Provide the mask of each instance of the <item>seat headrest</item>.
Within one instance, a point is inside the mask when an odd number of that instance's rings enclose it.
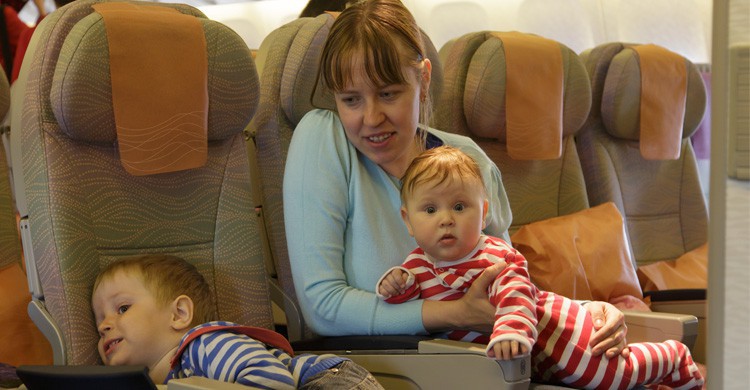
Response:
[[[319,81],[317,77],[319,61],[326,38],[335,19],[333,15],[324,13],[306,22],[300,29],[294,38],[289,49],[282,73],[280,93],[280,101],[281,109],[294,124],[298,123],[304,115],[315,107],[335,110],[336,106],[332,92],[323,86],[322,77]]]
[[[587,51],[585,55],[586,65],[592,75],[592,86],[594,101],[593,115],[600,115],[607,133],[616,138],[635,141],[643,141],[641,131],[641,104],[643,100],[643,88],[655,89],[657,93],[666,89],[673,90],[677,88],[661,84],[670,80],[654,80],[643,82],[643,56],[638,54],[637,45],[620,43],[608,43]],[[700,73],[695,64],[684,58],[662,48],[654,55],[661,56],[670,55],[671,66],[683,66],[686,84],[682,103],[669,103],[673,106],[665,106],[666,110],[672,112],[684,112],[681,130],[678,135],[681,139],[690,137],[695,131],[702,120],[706,107],[706,90]],[[679,73],[674,70],[673,75]]]
[[[61,48],[50,90],[50,99],[53,111],[62,132],[72,139],[82,142],[113,144],[117,139],[117,134],[113,106],[109,51],[106,30],[102,16],[97,13],[91,13],[78,21],[67,36]],[[232,30],[220,23],[199,17],[206,38],[208,114],[207,137],[209,141],[223,140],[242,132],[254,114],[258,104],[259,90],[257,71],[250,52],[243,40]]]
[[[463,109],[469,133],[479,137],[497,139],[505,144],[507,138],[508,122],[507,108],[509,88],[508,77],[513,77],[520,82],[521,87],[529,77],[534,77],[533,72],[522,73],[512,76],[508,74],[508,58],[502,36],[491,32],[481,32],[465,37],[470,40],[484,40],[477,47],[475,44],[465,45],[458,40],[451,48],[460,52],[448,53],[446,57],[457,58],[470,55],[463,94]],[[561,85],[547,85],[543,83],[530,95],[517,87],[510,92],[515,95],[512,99],[534,99],[530,103],[545,111],[547,105],[550,112],[556,112],[563,118],[548,118],[560,122],[562,131],[553,136],[558,140],[551,140],[540,131],[538,125],[523,127],[524,137],[531,136],[530,141],[538,145],[552,142],[558,146],[561,138],[575,134],[582,126],[589,112],[591,100],[591,94],[588,76],[581,60],[571,49],[560,43],[529,34],[519,34],[526,42],[536,46],[543,41],[547,48],[535,53],[534,61],[545,64],[555,61],[562,66],[557,77]],[[513,48],[514,53],[524,52],[528,54],[537,48],[520,45]],[[550,56],[549,60],[539,60],[538,55]],[[557,99],[551,99],[552,94],[558,94]]]

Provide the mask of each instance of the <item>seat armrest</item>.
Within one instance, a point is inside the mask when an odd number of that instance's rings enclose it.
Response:
[[[283,310],[286,317],[287,327],[287,339],[291,342],[302,340],[304,336],[304,320],[295,303],[284,291],[277,280],[269,277],[267,278],[268,282],[269,290],[271,301],[281,308]]]
[[[43,302],[36,298],[32,298],[27,307],[27,312],[32,321],[45,337],[52,347],[54,365],[67,365],[66,354],[66,348],[61,331],[47,310]]]
[[[701,301],[706,300],[706,289],[674,289],[670,290],[650,291],[644,291],[644,297],[650,297],[650,302],[679,301]]]
[[[628,328],[627,339],[628,343],[639,342],[659,342],[671,339],[680,341],[691,349],[694,345],[698,331],[698,318],[692,315],[656,312],[628,311],[624,309],[626,324]]]
[[[420,342],[433,339],[427,336],[409,335],[381,335],[377,336],[352,336],[322,337],[291,342],[292,347],[295,353],[311,353],[320,354],[325,353],[342,354],[391,354],[396,353],[400,354],[409,353],[415,354],[418,353]]]
[[[486,346],[482,344],[471,343],[444,339],[434,339],[419,342],[419,354],[450,354],[473,355],[479,355],[484,358],[492,360],[486,357]],[[530,360],[530,353],[525,356],[506,361],[502,360],[494,361],[501,367],[503,378],[508,382],[515,382],[522,381],[529,378]]]
[[[418,345],[418,352],[425,354],[431,353],[436,354],[475,354],[485,356],[485,345],[481,344],[444,339],[429,339],[431,340],[420,341]]]
[[[460,388],[465,386],[467,377],[472,378],[472,388],[491,388],[509,390],[515,389],[524,390],[529,387],[531,366],[529,356],[508,361],[498,361],[486,357],[484,345],[465,342],[431,338],[426,336],[393,335],[391,336],[358,336],[328,337],[299,341],[291,344],[296,353],[332,353],[346,357],[366,368],[388,389],[447,388]],[[435,370],[439,367],[450,367],[450,370]]]
[[[516,390],[527,390],[530,383],[531,368],[529,355],[508,361],[498,361],[476,353],[472,346],[467,353],[460,353],[452,347],[447,347],[448,353],[420,352],[416,354],[352,354],[346,356],[371,372],[386,389],[439,389],[466,388],[468,383],[470,388]],[[424,350],[434,350],[430,347],[420,347]],[[435,347],[441,350],[441,345]]]

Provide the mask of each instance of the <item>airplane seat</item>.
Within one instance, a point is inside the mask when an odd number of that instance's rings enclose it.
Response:
[[[541,144],[558,144],[561,151],[557,156],[557,146],[551,157],[535,157],[524,151],[512,151],[505,138],[508,133],[506,101],[511,76],[506,72],[506,57],[501,33],[485,31],[467,34],[459,38],[442,54],[446,60],[444,64],[445,78],[443,92],[437,105],[442,108],[435,113],[436,127],[471,137],[500,168],[513,215],[513,220],[509,229],[511,235],[521,227],[529,223],[575,212],[588,208],[584,182],[573,138],[587,116],[590,105],[590,89],[586,73],[578,56],[566,46],[531,34],[521,34],[524,39],[545,41],[553,44],[556,50],[558,45],[563,56],[558,57],[565,76],[560,86],[565,92],[555,121],[561,125],[559,133],[524,131],[535,148]],[[544,111],[552,112],[554,107],[537,104]]]
[[[6,76],[4,74],[3,77],[0,77],[0,122],[5,122],[8,117],[10,106],[10,84]]]
[[[261,100],[258,112],[246,130],[252,142],[248,142],[248,148],[257,148],[257,161],[263,184],[262,211],[273,259],[273,269],[269,270],[275,278],[271,283],[273,300],[283,309],[287,317],[288,336],[295,350],[314,353],[329,352],[345,355],[363,366],[373,373],[383,386],[390,389],[447,388],[464,386],[466,377],[472,377],[472,385],[480,388],[527,389],[529,382],[528,362],[523,359],[499,363],[486,357],[482,346],[447,340],[436,340],[423,336],[373,336],[317,337],[304,325],[294,289],[286,244],[282,199],[283,170],[290,141],[296,124],[313,107],[336,109],[332,93],[320,84],[315,84],[321,50],[334,19],[333,15],[323,14],[313,18],[301,18],[276,29],[263,40],[256,59],[262,64],[261,81]],[[425,39],[432,65],[431,97],[437,99],[442,79],[442,68],[434,46],[425,33]],[[440,366],[451,367],[450,373],[434,370]],[[466,373],[459,377],[454,375],[457,370]]]
[[[644,294],[649,295],[654,309],[694,315],[699,319],[698,341],[693,352],[695,359],[703,362],[705,305],[705,253],[708,236],[708,213],[699,178],[694,151],[689,138],[701,121],[706,107],[706,93],[700,73],[693,63],[681,56],[656,45],[637,45],[615,42],[598,46],[581,54],[590,75],[593,94],[593,103],[590,116],[575,141],[581,159],[589,200],[593,206],[612,201],[624,217],[634,259],[639,269],[639,277],[644,285],[644,266],[651,268],[657,263],[680,260],[667,266],[673,267],[693,256],[704,260],[688,267],[693,271],[703,269],[703,274],[678,275],[655,282],[664,291],[657,293],[644,286]],[[674,288],[688,289],[675,296]]]
[[[0,265],[0,270],[11,264],[22,265],[20,240],[16,222],[16,216],[10,179],[8,151],[5,147],[0,147]],[[6,76],[0,72],[0,123],[6,123],[10,116],[10,86]],[[10,129],[7,124],[0,127],[0,133],[3,139],[3,146],[6,145],[5,138]]]
[[[696,158],[700,180],[704,196],[708,202],[709,194],[710,159],[711,117],[711,91],[712,77],[710,64],[706,63],[696,63],[704,84],[706,92],[706,110],[703,118],[696,130],[690,138]]]
[[[334,19],[333,15],[323,14],[313,18],[299,18],[273,31],[263,42],[256,58],[260,65],[261,100],[258,112],[247,128],[248,137],[255,142],[248,142],[248,148],[256,149],[257,163],[262,181],[262,211],[270,245],[273,262],[270,272],[278,281],[285,294],[297,304],[288,257],[284,225],[282,195],[283,170],[286,160],[286,155],[294,128],[298,122],[307,112],[316,107],[335,110],[334,95],[319,83],[316,87],[316,77],[320,52]],[[440,91],[442,80],[442,69],[437,53],[429,38],[425,35],[429,56],[432,62],[431,97],[436,98]],[[289,338],[293,341],[302,338],[301,329],[290,323]],[[282,309],[289,315],[291,309],[288,305]],[[311,99],[314,90],[316,95]]]
[[[441,50],[444,66],[445,81],[435,117],[435,126],[473,138],[499,167],[513,214],[513,221],[509,230],[513,240],[520,229],[550,221],[558,221],[590,210],[582,168],[574,138],[588,118],[592,98],[588,74],[580,57],[565,45],[530,34],[519,34],[525,47],[512,40],[520,33],[507,34],[485,31],[463,35]],[[695,317],[668,313],[653,313],[626,311],[630,342],[676,338],[690,345],[696,334]],[[560,64],[562,79],[553,79],[560,97],[552,98],[555,92],[545,85],[531,84],[530,65],[522,66],[519,52],[529,54],[536,64],[552,64],[554,56]],[[548,280],[543,287],[573,298],[607,300],[608,295],[583,295],[590,283],[584,276],[580,282]],[[630,270],[632,290],[641,293],[635,277],[634,265],[627,247],[620,254],[626,270]],[[520,104],[508,101],[511,94],[520,94],[525,100]],[[529,258],[532,280],[539,285],[541,280],[535,278],[534,268],[541,271]],[[576,241],[581,238],[566,232],[561,240]],[[532,49],[541,40],[548,50]],[[548,265],[559,270],[560,261]],[[514,87],[511,77],[521,80]],[[615,289],[609,288],[610,293],[617,297]],[[614,228],[622,230],[622,222]],[[551,57],[543,62],[536,59]],[[516,63],[508,59],[511,54]],[[572,288],[564,289],[563,284]]]
[[[0,270],[4,269],[15,264],[22,266],[20,242],[16,226],[15,209],[13,205],[7,159],[6,160],[7,152],[5,148],[0,148]],[[0,72],[0,122],[4,122],[9,118],[10,104],[10,87],[7,78],[3,72]],[[3,135],[9,130],[9,126],[1,126],[0,131]]]
[[[52,360],[52,350],[44,336],[36,327],[26,313],[26,309],[31,299],[24,269],[23,259],[10,178],[6,148],[0,148],[0,298],[0,326],[2,330],[0,334],[0,362],[12,366],[24,364],[50,364]],[[0,72],[0,122],[7,123],[10,109],[10,87],[4,72]],[[10,375],[9,370],[0,375],[0,382],[11,384],[15,381],[14,375]],[[6,124],[2,129],[4,139],[8,134],[9,128]]]
[[[290,301],[284,301],[279,294],[274,300],[286,315],[288,339],[295,341],[312,334],[301,323],[301,314],[292,315],[297,305],[288,257],[283,215],[282,181],[287,149],[296,123],[312,107],[309,94],[298,102],[288,102],[282,105],[282,93],[286,92],[288,97],[302,94],[288,92],[295,88],[311,92],[315,81],[314,72],[317,68],[317,54],[322,48],[323,42],[333,21],[333,17],[324,14],[314,18],[299,18],[272,31],[261,44],[256,58],[259,64],[261,96],[258,112],[246,129],[249,154],[258,156],[250,164],[255,164],[260,175],[262,186],[257,205],[263,217],[270,255],[267,266],[272,282],[272,291],[283,292]],[[295,80],[293,71],[286,71],[287,63],[293,61],[299,62],[288,66],[308,70]],[[332,96],[320,99],[315,103],[323,107],[334,108]],[[290,107],[306,106],[297,110],[305,112],[285,111]]]
[[[243,131],[258,106],[259,82],[249,49],[238,35],[220,23],[206,19],[197,9],[184,5],[129,1],[121,2],[78,0],[47,16],[36,32],[39,44],[27,69],[22,119],[13,132],[21,133],[23,173],[28,211],[22,216],[23,240],[33,297],[28,312],[53,345],[56,365],[92,365],[100,362],[96,348],[98,336],[90,304],[93,282],[100,269],[118,258],[147,253],[176,254],[196,265],[210,284],[216,300],[217,318],[267,328],[272,327],[271,308],[261,250],[258,221],[252,208],[250,180]]]

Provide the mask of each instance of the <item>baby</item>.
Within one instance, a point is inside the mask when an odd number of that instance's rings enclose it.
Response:
[[[594,332],[591,316],[578,302],[549,292],[539,290],[530,282],[526,261],[522,255],[501,239],[482,235],[488,203],[481,174],[474,160],[459,150],[451,147],[442,146],[425,151],[413,161],[402,178],[401,214],[409,232],[420,246],[406,258],[402,266],[390,268],[379,280],[376,289],[378,295],[390,303],[399,303],[414,299],[452,300],[460,298],[484,269],[499,262],[506,262],[507,266],[494,281],[488,292],[491,303],[496,307],[495,322],[491,336],[469,331],[453,331],[446,334],[448,338],[487,344],[486,352],[488,357],[505,360],[531,353],[533,372],[536,380],[559,382],[581,388],[620,388],[657,383],[680,389],[702,388],[704,381],[685,344],[672,340],[661,343],[630,343],[630,355],[626,358],[619,355],[612,359],[593,355],[589,342]]]
[[[222,321],[212,321],[214,306],[209,286],[194,266],[179,257],[164,255],[145,255],[115,261],[97,276],[93,289],[92,304],[99,336],[98,351],[105,365],[142,365],[148,367],[151,379],[156,383],[166,383],[169,379],[198,376],[262,388],[285,389],[303,388],[313,389],[325,386],[365,389],[382,389],[379,383],[365,370],[351,361],[334,355],[302,355],[293,357],[291,346],[283,336],[267,329],[244,326]]]

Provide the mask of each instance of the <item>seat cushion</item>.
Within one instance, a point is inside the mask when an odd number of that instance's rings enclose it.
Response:
[[[707,289],[708,248],[708,244],[706,243],[693,250],[687,252],[675,260],[670,260],[660,261],[639,267],[637,272],[643,291],[653,291],[673,289]]]
[[[633,296],[640,299],[642,294],[628,246],[622,218],[614,203],[607,203],[579,212],[532,223],[521,228],[511,238],[513,245],[528,259],[530,278],[540,289],[554,292],[573,299],[610,301],[621,296]]]

